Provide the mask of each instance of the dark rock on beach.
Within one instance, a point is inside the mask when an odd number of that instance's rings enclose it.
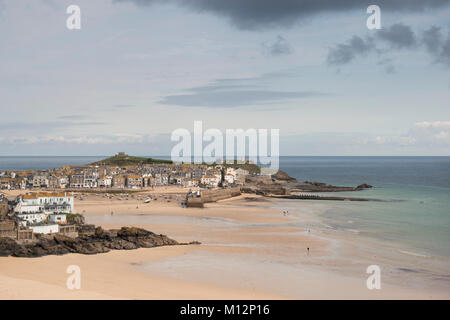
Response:
[[[365,189],[372,188],[374,187],[368,184],[362,184],[360,185],[359,185],[355,188],[359,190],[361,189]]]
[[[296,184],[291,187],[291,192],[335,192],[354,191],[358,191],[363,190],[368,188],[372,188],[372,186],[367,184],[363,184],[356,186],[358,187],[336,186],[319,182],[304,181],[304,182]]]
[[[298,181],[294,178],[290,176],[285,172],[281,170],[278,170],[276,174],[272,175],[272,179],[277,180],[291,182],[296,182]]]
[[[82,226],[78,237],[74,238],[60,234],[48,235],[36,235],[35,241],[22,243],[10,238],[0,238],[0,256],[33,257],[38,257],[48,255],[61,255],[69,253],[90,254],[104,253],[113,250],[130,250],[140,248],[148,248],[160,246],[186,244],[180,243],[161,234],[159,235],[141,228],[129,227],[123,227],[119,229],[105,230],[100,227],[95,227],[91,224]],[[195,241],[188,244],[200,244]]]

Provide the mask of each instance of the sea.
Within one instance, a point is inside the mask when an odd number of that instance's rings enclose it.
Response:
[[[321,216],[327,225],[339,230],[354,232],[361,236],[377,239],[389,243],[405,252],[429,257],[438,256],[450,258],[450,157],[301,157],[280,157],[280,168],[299,181],[309,181],[322,182],[340,186],[356,186],[363,183],[370,184],[373,188],[355,192],[339,193],[340,195],[369,198],[382,201],[357,202],[339,201],[317,201],[317,203],[326,203],[328,209],[322,212]],[[24,170],[28,169],[41,170],[56,168],[66,165],[80,165],[95,162],[108,156],[22,156],[18,157],[8,156],[0,156],[0,170]],[[164,159],[168,157],[154,157]]]

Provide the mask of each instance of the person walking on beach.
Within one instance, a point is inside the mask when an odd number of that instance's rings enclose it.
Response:
[[[309,256],[309,253],[310,249],[311,248],[307,247],[307,256]]]

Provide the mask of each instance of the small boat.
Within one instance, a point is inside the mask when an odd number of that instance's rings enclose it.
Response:
[[[151,199],[150,197],[149,197],[145,199],[144,203],[150,203]]]

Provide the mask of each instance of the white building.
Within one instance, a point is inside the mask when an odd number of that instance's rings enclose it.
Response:
[[[36,225],[30,226],[30,229],[32,229],[34,233],[46,234],[57,233],[59,232],[59,225],[57,224],[44,224],[42,225]]]
[[[85,175],[84,178],[84,182],[83,187],[86,188],[97,188],[97,176],[95,175]]]
[[[206,175],[201,178],[201,183],[210,187],[217,187],[220,182],[220,178],[218,176],[214,175]]]
[[[99,178],[97,181],[98,183],[98,187],[103,188],[110,188],[112,185],[112,176],[104,176],[103,178]]]
[[[32,181],[33,187],[47,187],[49,183],[48,178],[47,176],[43,175],[36,175],[34,176]]]
[[[36,224],[44,223],[47,219],[48,214],[44,213],[33,212],[35,213],[28,212],[24,212],[26,213],[16,213],[15,215],[16,219],[19,223],[20,224],[25,227],[29,225]]]
[[[66,214],[62,213],[56,213],[52,214],[49,214],[47,219],[48,223],[65,224],[67,223]]]
[[[74,198],[72,193],[44,193],[34,193],[22,195],[16,199],[18,203],[15,208],[15,212],[18,213],[74,213]]]
[[[194,178],[190,178],[192,179],[188,179],[184,180],[183,185],[186,187],[197,187],[199,185],[200,179]]]
[[[235,179],[235,176],[231,174],[225,174],[224,176],[224,180],[229,184],[233,184]]]

